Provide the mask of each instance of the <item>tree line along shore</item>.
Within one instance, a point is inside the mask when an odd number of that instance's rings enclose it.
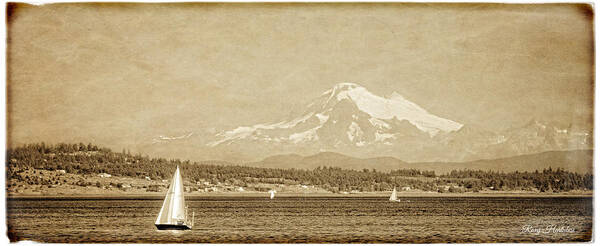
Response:
[[[48,194],[47,190],[58,190],[62,193],[73,193],[102,194],[119,192],[130,193],[158,193],[166,191],[173,171],[176,166],[180,166],[185,182],[186,192],[197,193],[220,192],[264,192],[272,189],[283,192],[298,193],[368,193],[390,191],[395,187],[402,192],[470,193],[519,192],[548,194],[570,192],[588,192],[593,190],[593,177],[591,173],[581,174],[558,169],[549,168],[532,172],[506,172],[475,170],[455,170],[444,174],[414,169],[399,169],[388,172],[383,172],[372,169],[355,170],[323,166],[311,170],[264,168],[235,165],[228,165],[215,161],[198,162],[184,161],[177,159],[152,158],[138,154],[132,154],[128,151],[114,152],[109,149],[90,144],[46,144],[42,142],[21,146],[7,150],[7,190],[9,195],[21,193]]]

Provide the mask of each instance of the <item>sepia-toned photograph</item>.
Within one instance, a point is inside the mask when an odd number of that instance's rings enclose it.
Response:
[[[6,60],[5,239],[10,242],[65,243],[212,243],[224,244],[282,243],[362,243],[544,243],[593,241],[595,40],[593,4],[576,3],[202,3],[103,3],[6,3]]]

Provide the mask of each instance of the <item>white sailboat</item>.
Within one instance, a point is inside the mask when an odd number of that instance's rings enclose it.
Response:
[[[275,195],[275,191],[273,190],[271,190],[269,191],[270,195],[270,199],[274,199]]]
[[[397,198],[397,194],[396,187],[394,187],[393,191],[389,199],[390,201],[394,201],[396,202],[401,201]]]
[[[158,230],[186,230],[192,228],[194,221],[194,213],[192,214],[192,218],[190,222],[185,203],[183,181],[180,172],[178,165],[162,206],[155,223]]]

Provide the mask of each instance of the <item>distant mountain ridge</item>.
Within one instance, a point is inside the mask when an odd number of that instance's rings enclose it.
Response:
[[[405,162],[392,157],[381,157],[362,159],[356,158],[333,152],[323,152],[309,156],[302,156],[294,154],[284,155],[278,155],[269,157],[260,162],[247,163],[247,165],[259,167],[281,168],[313,169],[322,166],[341,167],[347,169],[354,169],[359,170],[376,168],[374,169],[388,171],[409,164]]]
[[[531,172],[536,170],[540,171],[549,168],[559,168],[578,173],[593,173],[593,150],[574,150],[572,151],[552,151],[534,154],[516,156],[507,158],[492,159],[488,159],[465,162],[416,162],[410,163],[391,157],[365,158],[367,159],[356,158],[337,153],[329,152],[324,152],[308,156],[303,156],[295,154],[279,155],[269,157],[259,162],[244,163],[244,165],[256,167],[279,168],[313,169],[319,167],[327,166],[358,170],[367,169],[375,169],[381,171],[389,171],[395,169],[416,169],[426,171],[434,171],[438,174],[442,174],[454,170],[471,169],[469,170],[500,171],[504,172],[521,171],[527,171]]]
[[[411,162],[461,162],[485,159],[493,159],[552,151],[560,151],[592,148],[592,133],[572,125],[561,125],[534,119],[520,126],[500,132],[494,132],[463,124],[434,115],[394,91],[390,97],[380,97],[370,92],[366,88],[354,83],[340,83],[327,90],[305,107],[304,112],[276,123],[268,123],[245,126],[219,132],[205,146],[215,152],[226,153],[228,158],[247,159],[257,160],[282,153],[295,153],[303,155],[309,155],[321,152],[335,152],[364,158],[382,156],[389,156]]]

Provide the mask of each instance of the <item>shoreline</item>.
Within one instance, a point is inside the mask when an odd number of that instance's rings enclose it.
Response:
[[[594,197],[593,192],[553,193],[534,193],[512,192],[505,192],[457,193],[418,192],[417,192],[403,193],[398,194],[398,199],[414,197],[446,197],[450,198],[457,197],[487,197],[491,198],[496,197],[520,197],[524,198],[533,197],[545,198],[560,197]],[[50,199],[54,198],[63,199],[75,199],[96,198],[100,199],[104,198],[109,199],[155,199],[160,200],[164,199],[165,193],[154,192],[152,193],[113,193],[73,194],[48,194],[44,195],[34,194],[7,194],[5,199]],[[389,192],[385,193],[371,193],[349,194],[325,193],[277,193],[276,198],[312,198],[310,197],[319,198],[389,198]],[[226,198],[231,197],[268,198],[267,193],[240,192],[214,193],[194,193],[185,195],[187,199],[204,198],[217,198],[221,197]]]

